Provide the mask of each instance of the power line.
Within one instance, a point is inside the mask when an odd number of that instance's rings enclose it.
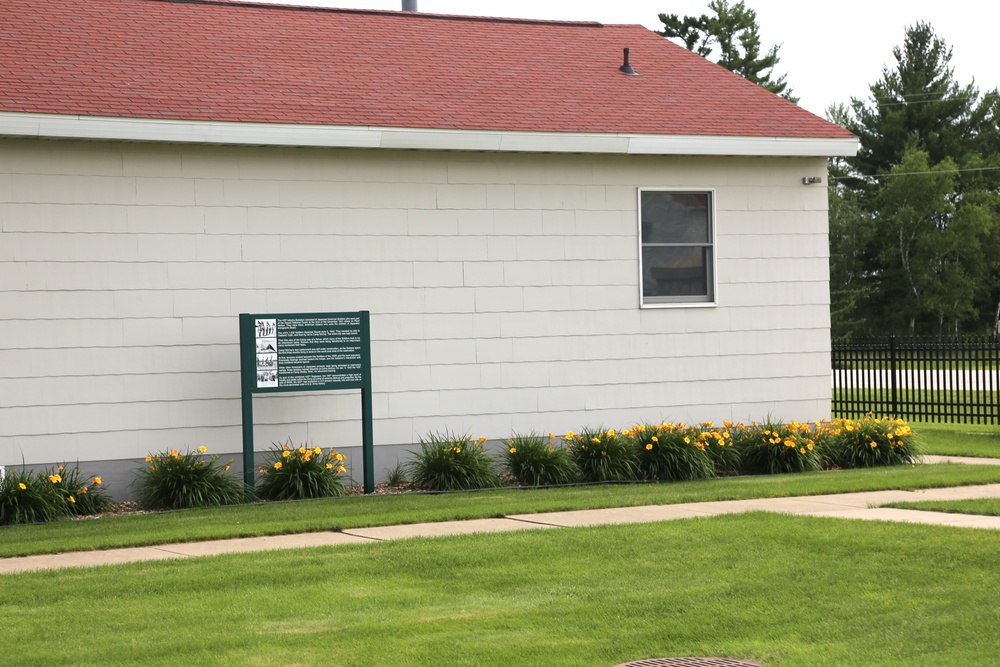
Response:
[[[866,175],[848,176],[830,177],[829,181],[836,181],[853,179],[857,180],[876,179],[890,177],[917,175],[942,174],[957,173],[995,171],[1000,170],[1000,166],[996,167],[964,168],[948,170],[909,172],[898,172],[882,174]]]
[[[961,95],[951,94],[947,92],[926,92],[922,93],[905,93],[900,95],[879,97],[880,96],[871,96],[865,99],[853,98],[851,99],[866,103],[870,101],[874,102],[880,106],[902,106],[972,100],[977,100],[980,96],[977,94],[965,94]],[[898,101],[901,96],[903,101]],[[915,98],[926,98],[924,99],[913,99]]]

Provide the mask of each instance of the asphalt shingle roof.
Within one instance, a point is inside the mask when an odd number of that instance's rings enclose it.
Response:
[[[140,118],[474,130],[848,139],[852,135],[640,26],[501,19],[192,0],[6,0],[0,21],[0,111]],[[619,71],[625,46],[639,76],[626,76]]]

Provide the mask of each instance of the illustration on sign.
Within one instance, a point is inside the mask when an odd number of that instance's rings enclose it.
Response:
[[[276,334],[277,328],[275,319],[255,319],[256,349],[257,387],[278,387],[278,368],[277,341]]]

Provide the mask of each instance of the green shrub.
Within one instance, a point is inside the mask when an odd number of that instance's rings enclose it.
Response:
[[[68,514],[82,516],[99,514],[109,511],[115,502],[107,493],[99,476],[84,475],[76,465],[70,468],[60,464],[56,470],[47,470],[44,474],[52,485],[52,489],[65,505]]]
[[[569,484],[575,481],[577,476],[577,469],[566,447],[555,442],[555,437],[550,433],[548,439],[533,432],[527,435],[516,434],[507,441],[508,447],[502,454],[504,468],[521,486],[539,486]]]
[[[339,474],[346,472],[343,462],[345,457],[331,449],[325,455],[320,447],[304,447],[294,448],[290,441],[282,445],[274,444],[272,449],[265,454],[265,465],[259,468],[260,475],[257,485],[257,496],[262,499],[275,500],[286,500],[343,496],[346,490]]]
[[[920,454],[919,446],[911,429],[903,419],[876,418],[870,414],[859,420],[839,419],[824,425],[821,450],[831,466],[842,468],[862,468],[916,463]]]
[[[51,521],[67,514],[66,504],[53,487],[57,482],[51,481],[46,475],[8,468],[5,476],[0,483],[0,525],[6,525],[36,523]]]
[[[446,431],[442,433],[432,433],[420,439],[420,452],[413,452],[414,460],[407,464],[406,470],[413,486],[418,489],[436,491],[445,491],[490,488],[500,486],[500,479],[493,467],[492,458],[486,455],[483,445],[487,438],[473,439],[469,436],[458,436]]]
[[[632,480],[636,479],[638,474],[638,461],[627,437],[622,437],[613,429],[598,429],[586,428],[579,434],[567,433],[567,439],[573,440],[570,449],[571,455],[584,481],[589,482],[596,482]]]
[[[707,451],[706,433],[694,427],[686,427],[683,423],[678,425],[664,423],[659,425],[651,424],[639,424],[624,432],[629,439],[638,461],[639,476],[644,479],[655,481],[683,481],[709,478],[714,475],[714,464]]]
[[[821,469],[819,453],[816,449],[814,435],[809,425],[791,421],[788,425],[769,421],[762,425],[754,423],[752,427],[742,429],[734,436],[735,446],[740,454],[742,471],[748,474],[779,474],[817,470]]]
[[[241,503],[245,500],[246,492],[243,483],[233,475],[228,474],[229,464],[222,466],[218,464],[218,455],[206,456],[206,447],[199,447],[198,451],[181,454],[176,450],[147,455],[146,462],[150,465],[139,470],[139,497],[145,506],[156,509],[174,509],[228,505]]]

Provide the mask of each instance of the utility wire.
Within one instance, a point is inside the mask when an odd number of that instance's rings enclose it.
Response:
[[[915,175],[944,174],[955,173],[995,171],[1000,170],[1000,166],[996,167],[964,168],[949,170],[909,172],[900,172],[881,174],[868,175],[846,176],[830,177],[829,181],[836,181],[853,179],[857,180],[876,179],[888,177],[893,177]]]

